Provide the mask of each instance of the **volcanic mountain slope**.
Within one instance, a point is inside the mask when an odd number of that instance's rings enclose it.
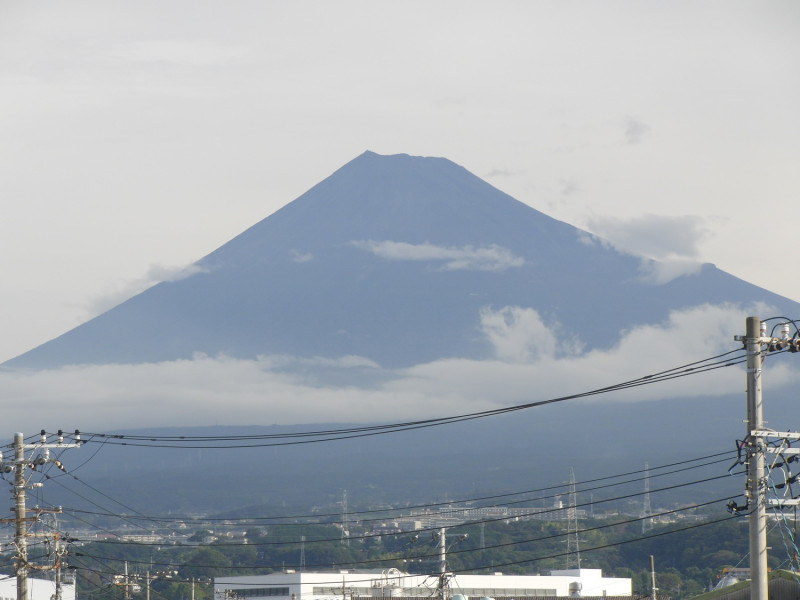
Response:
[[[49,368],[71,364],[139,363],[187,358],[199,353],[246,358],[265,355],[324,357],[360,356],[386,367],[404,367],[446,357],[487,358],[494,352],[484,331],[487,313],[513,320],[509,307],[533,308],[567,338],[579,339],[586,349],[607,346],[622,331],[636,324],[660,322],[673,310],[708,303],[730,302],[743,305],[759,300],[797,315],[798,305],[706,264],[696,273],[658,284],[649,270],[659,265],[619,252],[581,230],[551,218],[505,194],[447,159],[401,155],[383,156],[367,151],[289,204],[196,263],[185,278],[159,284],[61,336],[5,363],[9,367]]]

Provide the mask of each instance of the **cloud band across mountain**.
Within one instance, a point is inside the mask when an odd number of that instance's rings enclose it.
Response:
[[[516,255],[507,248],[494,244],[476,247],[470,245],[460,246],[439,246],[431,243],[413,244],[404,242],[367,240],[351,242],[353,246],[371,253],[381,258],[398,261],[419,261],[441,263],[441,270],[457,270],[502,271],[512,267],[518,267],[524,265],[524,259]]]
[[[367,357],[345,356],[335,359],[321,357],[261,356],[250,359],[198,354],[191,359],[138,364],[80,365],[50,370],[0,370],[0,395],[18,400],[4,412],[6,419],[22,430],[41,429],[41,414],[66,429],[105,430],[158,426],[166,422],[195,427],[213,422],[220,425],[356,422],[388,422],[453,415],[509,406],[593,390],[721,354],[736,348],[733,339],[748,313],[768,311],[764,306],[750,307],[702,305],[671,313],[666,322],[640,325],[622,332],[605,348],[585,350],[577,336],[556,323],[546,323],[533,308],[505,307],[480,312],[480,329],[493,354],[482,361],[456,357],[417,364],[405,369],[385,369]],[[689,380],[683,378],[577,401],[576,404],[657,401],[678,398],[698,398],[740,393],[744,380],[743,367],[715,370]],[[774,390],[797,384],[798,376],[788,361],[776,361],[769,369],[770,388]],[[724,418],[726,426],[738,427],[741,417],[736,404]]]

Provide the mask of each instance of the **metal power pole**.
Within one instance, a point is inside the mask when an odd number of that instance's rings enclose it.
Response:
[[[749,525],[750,569],[751,584],[750,589],[750,600],[768,600],[767,540],[766,529],[766,501],[764,480],[765,470],[764,439],[759,434],[763,429],[762,372],[762,346],[765,341],[763,337],[761,320],[757,317],[747,317],[745,344],[747,359],[747,457],[746,470],[747,474],[746,499],[750,506]]]

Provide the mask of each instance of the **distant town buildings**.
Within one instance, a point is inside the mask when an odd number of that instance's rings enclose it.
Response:
[[[462,524],[467,522],[481,520],[501,520],[518,521],[531,520],[554,521],[567,521],[569,507],[558,499],[551,507],[514,507],[502,506],[480,507],[442,507],[435,511],[421,512],[412,513],[412,518],[421,523],[423,527],[437,527]],[[578,519],[587,518],[587,511],[583,509],[574,509]]]

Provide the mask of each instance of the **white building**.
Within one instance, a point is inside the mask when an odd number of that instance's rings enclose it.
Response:
[[[28,577],[28,593],[30,600],[51,600],[55,595],[55,582],[53,581]],[[15,575],[0,575],[0,600],[16,600],[17,596],[17,583]],[[75,600],[75,584],[70,584],[62,583],[62,600]]]
[[[215,600],[348,600],[362,598],[431,598],[438,585],[438,576],[405,574],[394,568],[382,571],[298,572],[283,572],[260,576],[247,576],[216,578],[214,584]],[[449,581],[450,594],[473,598],[505,598],[517,600],[534,597],[575,597],[632,596],[631,578],[604,578],[600,569],[580,569],[578,570],[552,571],[550,575],[504,575],[500,573],[484,575],[461,574],[453,575]]]

